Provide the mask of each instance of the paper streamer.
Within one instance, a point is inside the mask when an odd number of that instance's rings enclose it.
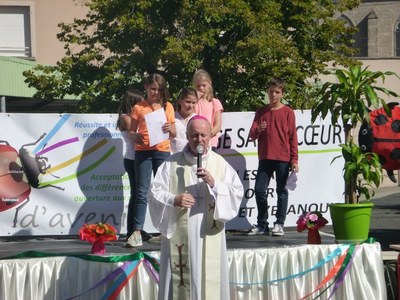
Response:
[[[159,281],[159,273],[150,262],[146,259],[144,261],[146,268],[148,268],[149,273],[152,274],[154,279],[157,283],[158,285]]]
[[[346,258],[346,260],[341,269],[339,272],[338,277],[336,281],[332,291],[328,298],[328,300],[334,295],[336,291],[342,284],[346,275],[352,264],[355,256],[356,250],[357,250],[356,245],[351,245],[348,251]]]
[[[75,296],[65,299],[66,300],[71,300],[79,297],[86,293],[87,293],[107,283],[108,282],[113,280],[122,272],[129,266],[130,262],[128,261],[127,261],[120,267],[115,270],[99,282],[92,287],[85,291]]]
[[[102,296],[101,300],[107,300],[105,299],[114,300],[118,296],[120,292],[125,286],[129,279],[133,277],[134,274],[136,274],[138,268],[142,260],[138,261],[135,261],[130,263],[129,265],[119,277],[113,284],[107,292]]]
[[[0,259],[4,260],[9,259],[32,258],[40,258],[60,256],[73,257],[89,261],[109,263],[123,262],[125,263],[90,288],[81,293],[65,300],[71,300],[79,297],[101,286],[110,281],[112,281],[117,278],[109,290],[107,290],[102,299],[112,300],[116,298],[127,283],[136,273],[139,265],[144,261],[148,271],[156,281],[158,284],[159,280],[159,263],[157,259],[143,252],[138,252],[133,254],[113,256],[105,256],[81,254],[53,253],[48,253],[36,251],[27,251],[25,252]]]
[[[328,273],[326,276],[318,285],[312,292],[301,298],[299,299],[302,300],[307,298],[320,289],[331,280],[332,280],[335,275],[339,272],[342,265],[345,259],[347,253],[344,253],[338,260],[334,266]]]
[[[287,276],[282,278],[271,280],[259,282],[244,283],[243,281],[242,283],[236,282],[230,282],[231,285],[238,285],[242,286],[255,285],[263,285],[270,284],[291,279],[300,277],[310,272],[319,268],[341,254],[341,253],[345,252],[349,245],[345,244],[341,245],[339,245],[334,251],[328,254],[328,256],[319,261],[317,264],[310,268],[298,273]]]

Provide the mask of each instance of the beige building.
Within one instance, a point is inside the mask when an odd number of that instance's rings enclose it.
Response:
[[[360,31],[355,35],[356,46],[359,50],[357,56],[361,58],[377,59],[378,58],[400,58],[400,1],[364,1],[357,9],[343,13],[340,17],[344,19],[350,24],[357,27]]]
[[[64,56],[63,44],[59,42],[56,36],[60,31],[57,23],[64,22],[68,23],[72,22],[74,18],[83,18],[87,12],[87,8],[83,6],[83,0],[0,0],[0,56],[11,56],[32,59],[43,64],[55,65],[58,60]]]
[[[343,13],[339,17],[343,18],[350,24],[358,27],[359,31],[354,37],[355,41],[355,45],[358,49],[358,59],[363,62],[364,66],[369,66],[372,71],[393,71],[400,75],[400,1],[373,1],[365,0],[357,9]],[[400,94],[400,81],[395,77],[388,77],[384,86],[393,90]],[[390,99],[390,101],[399,101],[400,99]]]
[[[58,41],[57,35],[60,31],[59,22],[71,23],[76,18],[84,18],[88,9],[83,5],[84,0],[0,0],[0,112],[56,112],[60,113],[73,110],[78,102],[75,96],[66,96],[67,100],[47,101],[32,99],[35,90],[25,84],[22,72],[30,69],[36,64],[55,65],[65,54],[62,43]]]

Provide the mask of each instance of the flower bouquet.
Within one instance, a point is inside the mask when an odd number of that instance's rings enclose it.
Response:
[[[117,240],[117,232],[115,228],[111,225],[104,223],[97,223],[95,224],[84,224],[82,228],[79,231],[79,236],[81,240],[85,240],[92,244],[91,254],[105,254],[105,247],[104,242],[107,241]]]
[[[311,244],[321,244],[321,240],[318,229],[324,227],[328,222],[322,215],[322,213],[317,211],[313,211],[311,212],[303,212],[303,213],[299,218],[296,223],[297,225],[297,231],[300,232],[305,231],[303,230],[308,229],[308,243]]]

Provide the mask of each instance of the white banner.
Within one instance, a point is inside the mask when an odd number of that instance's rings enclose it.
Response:
[[[2,113],[0,117],[1,130],[0,141],[0,236],[59,235],[76,235],[80,227],[85,223],[106,222],[114,225],[122,235],[126,233],[126,219],[130,188],[128,179],[123,167],[123,141],[119,132],[115,128],[116,114],[8,114]],[[341,154],[338,144],[343,142],[342,128],[338,126],[331,126],[328,120],[310,125],[310,111],[296,111],[299,143],[299,167],[297,189],[289,194],[289,205],[286,226],[295,226],[296,221],[302,210],[315,210],[328,211],[327,203],[336,202],[343,200],[342,158],[331,164],[332,158]],[[246,191],[238,217],[227,224],[227,229],[245,229],[256,223],[257,213],[253,189],[258,162],[256,143],[249,141],[248,136],[249,129],[254,116],[253,111],[239,113],[223,113],[223,127],[218,150],[234,167],[238,172]],[[268,192],[269,198],[270,225],[274,222],[276,206],[275,182],[271,182]],[[148,215],[143,229],[149,232],[155,232]],[[39,174],[39,169],[43,166],[49,167],[45,174]],[[23,171],[19,170],[21,165],[25,165]],[[328,219],[330,214],[324,214]]]
[[[285,226],[296,226],[296,221],[303,210],[307,211],[320,210],[330,222],[330,216],[328,210],[328,203],[343,201],[344,182],[342,176],[343,158],[337,159],[331,164],[333,158],[341,154],[339,144],[344,142],[342,129],[339,125],[331,126],[329,117],[311,124],[311,111],[296,111],[296,119],[299,147],[299,169],[297,187],[294,191],[289,191],[289,204]],[[254,192],[254,184],[258,165],[257,146],[256,142],[251,142],[248,137],[250,128],[254,117],[254,112],[243,112],[239,113],[223,113],[223,127],[218,152],[224,156],[238,172],[245,189],[245,195],[238,217],[227,224],[227,229],[243,229],[257,223],[257,209]],[[272,179],[268,188],[269,220],[270,228],[276,220],[275,215],[277,207],[276,203],[277,197],[275,192],[276,182]]]

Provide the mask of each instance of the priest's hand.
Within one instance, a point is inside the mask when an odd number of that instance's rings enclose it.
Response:
[[[208,171],[204,168],[198,168],[196,174],[198,178],[200,178],[212,188],[214,187],[215,183],[215,181],[213,177],[209,171]]]
[[[174,206],[176,207],[180,207],[191,208],[195,203],[195,199],[191,194],[187,193],[182,193],[184,194],[179,194],[175,196],[174,201]]]

